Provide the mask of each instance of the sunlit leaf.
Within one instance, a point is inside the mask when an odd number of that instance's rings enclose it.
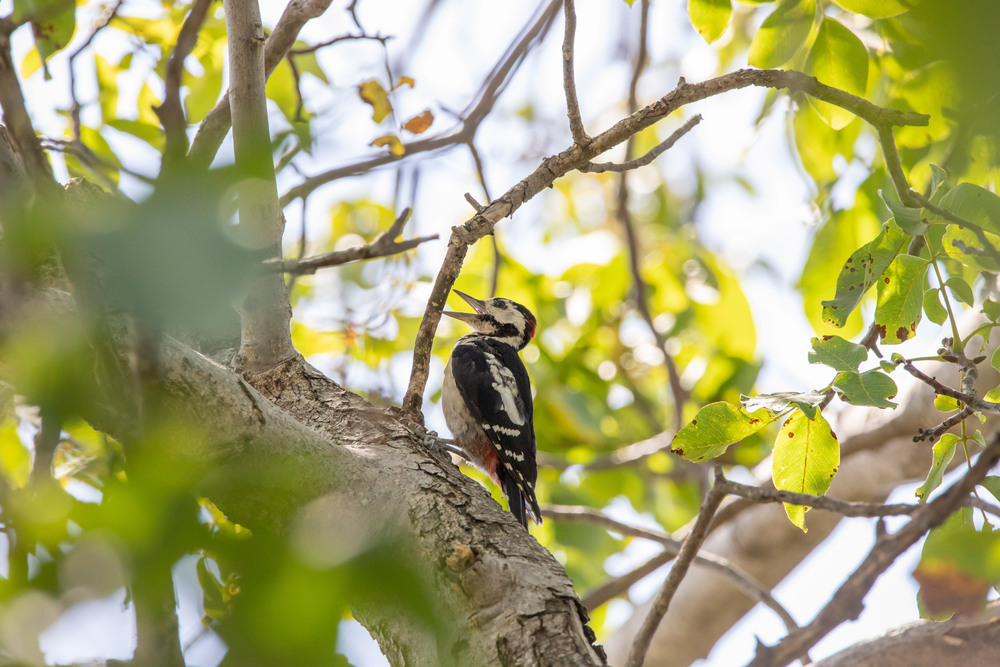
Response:
[[[392,112],[392,106],[389,98],[388,93],[378,81],[374,79],[370,79],[359,84],[358,91],[360,98],[372,108],[372,117],[375,123],[380,123]]]
[[[671,443],[671,451],[691,461],[700,462],[714,458],[725,452],[728,447],[765,427],[776,418],[764,409],[751,414],[741,407],[724,402],[717,402],[702,407],[693,420],[679,431]]]
[[[869,66],[867,49],[858,37],[836,20],[829,17],[824,17],[806,61],[806,72],[816,77],[820,82],[859,96],[865,96]],[[809,102],[814,105],[821,116],[836,130],[842,129],[855,118],[853,112],[810,97]]]
[[[370,145],[378,147],[383,147],[388,149],[390,153],[396,156],[402,156],[406,152],[405,147],[400,140],[398,136],[394,135],[384,135],[373,140]]]
[[[849,11],[867,16],[871,18],[884,18],[898,15],[908,10],[910,7],[901,0],[834,0],[834,2]]]
[[[960,439],[957,434],[945,433],[933,446],[933,456],[932,463],[925,480],[915,493],[916,497],[923,503],[934,490],[940,486],[948,466],[953,458],[956,446]]]
[[[859,365],[867,359],[868,351],[864,346],[834,335],[829,335],[819,338],[811,338],[812,349],[809,353],[808,358],[809,363],[826,365],[838,371],[857,371]]]
[[[844,401],[856,405],[884,408],[891,408],[897,405],[888,399],[896,396],[898,390],[893,379],[878,369],[862,373],[850,372],[842,372],[835,378],[833,386]]]
[[[886,344],[901,343],[913,336],[920,321],[922,312],[923,298],[926,287],[927,260],[909,255],[900,255],[892,263],[878,281],[878,295],[875,316],[875,324],[879,332],[880,340]]]
[[[923,311],[929,320],[937,324],[942,324],[947,320],[948,314],[946,308],[942,305],[940,297],[940,290],[937,288],[929,288],[924,294],[922,304]]]
[[[716,41],[724,32],[730,21],[732,14],[732,5],[731,0],[689,0],[688,6],[689,16],[692,24],[701,36],[709,43]]]
[[[839,443],[836,436],[821,414],[810,420],[803,412],[796,410],[783,424],[776,438],[772,458],[772,476],[776,489],[814,495],[824,495],[839,467],[840,460]],[[806,528],[804,518],[807,508],[803,506],[785,504],[785,510],[791,522],[805,532]]]
[[[766,18],[754,37],[751,44],[748,59],[748,64],[762,69],[779,67],[788,62],[805,43],[808,37],[816,16],[816,0],[778,0],[775,10]]]
[[[907,233],[915,236],[925,234],[929,227],[923,219],[921,215],[922,209],[905,206],[894,199],[881,189],[879,193],[881,199],[893,214],[893,219],[898,226]]]
[[[428,109],[409,119],[403,125],[403,129],[415,134],[421,134],[427,130],[431,125],[434,119],[433,113]]]
[[[865,293],[882,275],[890,265],[908,238],[906,234],[887,225],[877,237],[854,252],[845,263],[837,279],[836,295],[834,299],[822,302],[824,320],[837,326],[843,326],[847,317],[860,302]]]
[[[778,392],[766,394],[760,394],[753,396],[741,396],[741,401],[746,411],[752,413],[762,408],[766,409],[772,412],[780,412],[793,404],[811,419],[815,416],[818,407],[827,398],[823,392],[809,391],[811,392]]]

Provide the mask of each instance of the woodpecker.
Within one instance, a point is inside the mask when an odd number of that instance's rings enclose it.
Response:
[[[471,462],[486,473],[503,491],[512,514],[526,529],[528,515],[537,524],[541,524],[541,515],[534,491],[537,475],[533,409],[529,376],[518,354],[534,336],[537,324],[534,315],[524,306],[504,298],[493,298],[481,301],[459,291],[453,290],[474,309],[475,313],[443,312],[467,324],[475,331],[460,338],[445,369],[442,398],[445,420],[454,437],[455,444],[467,453]]]

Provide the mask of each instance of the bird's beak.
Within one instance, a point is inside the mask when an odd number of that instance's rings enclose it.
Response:
[[[443,311],[442,314],[470,324],[479,321],[479,315],[483,313],[485,309],[485,303],[457,290],[453,290],[454,293],[458,295],[470,305],[477,312],[473,313],[464,313],[452,311]]]

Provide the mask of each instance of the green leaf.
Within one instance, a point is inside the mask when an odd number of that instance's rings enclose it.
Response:
[[[867,16],[871,18],[885,18],[895,16],[907,11],[910,8],[900,0],[834,0],[834,2],[849,11]]]
[[[805,70],[823,83],[862,97],[865,95],[869,66],[867,49],[858,37],[836,20],[825,16],[806,60]],[[836,130],[842,129],[856,117],[853,113],[840,107],[809,97],[809,101],[829,125]]]
[[[979,485],[991,493],[996,500],[1000,501],[1000,477],[996,476],[986,476]]]
[[[889,400],[897,394],[897,387],[892,378],[879,370],[871,370],[863,373],[845,372],[838,374],[833,383],[833,387],[845,402],[855,405],[885,408],[895,408],[896,404]]]
[[[901,255],[895,259],[878,282],[878,294],[875,315],[875,323],[884,344],[894,344],[903,342],[913,335],[921,318],[923,298],[925,287],[925,275],[928,265],[928,260],[908,255]]]
[[[960,439],[957,434],[945,433],[938,442],[934,444],[932,465],[924,482],[915,492],[921,503],[926,502],[927,496],[941,484],[944,473],[953,457],[956,444]]]
[[[717,402],[706,405],[700,410],[692,421],[681,429],[670,444],[672,452],[690,461],[702,462],[723,454],[729,446],[755,433],[774,421],[775,417],[765,410],[749,413],[744,409],[726,402]]]
[[[30,20],[33,30],[36,47],[43,60],[47,61],[49,57],[66,47],[71,40],[76,28],[75,16],[76,10],[76,0],[15,0],[13,17],[15,21]]]
[[[843,326],[848,316],[860,302],[866,291],[879,279],[896,256],[908,238],[906,234],[899,230],[885,226],[877,237],[854,252],[845,263],[837,279],[835,299],[822,301],[824,320],[836,326]]]
[[[817,495],[824,495],[838,469],[840,460],[839,443],[836,436],[821,414],[811,421],[800,411],[796,411],[784,423],[776,439],[772,457],[772,474],[775,487],[780,490]],[[807,530],[804,521],[805,507],[786,504],[785,509],[790,520],[804,532]]]
[[[716,41],[724,32],[730,21],[732,13],[732,7],[731,0],[689,0],[689,16],[692,24],[701,36],[709,43]]]
[[[805,43],[809,35],[816,16],[816,0],[779,0],[774,12],[767,17],[752,40],[748,57],[748,64],[762,69],[779,67],[788,62]]]
[[[941,302],[938,288],[930,288],[924,292],[923,301],[922,305],[924,314],[933,322],[940,325],[944,323],[947,319],[948,315],[947,311]]]
[[[811,338],[812,349],[809,353],[808,358],[809,363],[826,365],[838,371],[857,371],[859,365],[867,359],[868,351],[864,346],[834,335],[829,335],[819,338]]]
[[[901,229],[909,234],[916,236],[925,234],[930,226],[922,219],[921,215],[922,209],[905,206],[886,194],[883,190],[879,190],[879,196],[892,213],[896,223]]]
[[[827,398],[823,392],[810,391],[808,392],[780,392],[756,395],[751,397],[741,395],[741,401],[746,411],[753,413],[762,408],[766,409],[772,412],[779,412],[784,410],[790,405],[795,405],[811,419],[816,415],[817,407]]]
[[[991,357],[991,366],[995,369],[1000,370],[1000,347],[998,347],[993,353]]]
[[[960,276],[955,275],[949,277],[945,283],[951,292],[953,296],[961,302],[971,307],[974,305],[974,295],[971,287],[965,279]]]
[[[969,183],[960,183],[941,197],[938,205],[982,228],[991,248],[985,246],[973,230],[950,223],[944,239],[944,247],[947,254],[966,265],[977,270],[1000,271],[1000,198],[985,188]]]
[[[935,395],[934,403],[933,401],[934,406],[938,411],[946,413],[962,409],[963,405],[961,404],[955,399],[951,397],[942,395]]]
[[[931,184],[931,196],[933,197],[937,192],[940,185],[946,181],[948,175],[946,170],[940,166],[932,163],[930,166],[932,179]]]
[[[1000,302],[995,301],[990,299],[986,299],[983,304],[982,311],[991,321],[996,322],[1000,316]]]

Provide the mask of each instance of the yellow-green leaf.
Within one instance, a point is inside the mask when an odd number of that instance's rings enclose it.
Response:
[[[771,413],[764,409],[751,413],[740,407],[724,402],[716,402],[704,406],[690,423],[681,429],[671,443],[671,452],[691,461],[701,462],[714,458],[724,453],[729,446],[755,433],[776,419]]]
[[[825,17],[821,24],[816,38],[810,50],[806,63],[806,71],[823,83],[846,91],[857,96],[864,96],[866,88],[869,65],[867,49],[858,37],[836,20]],[[809,97],[809,101],[832,128],[838,130],[844,127],[854,119],[854,114],[847,110]]]
[[[774,12],[767,17],[754,37],[751,44],[748,59],[749,64],[762,69],[779,67],[787,63],[805,43],[809,35],[816,16],[816,0],[779,0]]]
[[[377,80],[371,79],[361,83],[358,87],[359,96],[363,101],[371,106],[373,111],[373,121],[380,124],[393,109],[389,100],[388,93]]]
[[[913,336],[921,318],[928,260],[908,255],[900,255],[890,265],[878,282],[878,294],[875,315],[875,324],[879,332],[881,341],[885,344],[894,344],[903,342]]]
[[[716,41],[724,32],[730,21],[732,14],[732,7],[731,0],[689,0],[689,16],[692,24],[701,36],[709,43]]]
[[[938,442],[934,444],[932,464],[924,483],[916,490],[915,494],[921,503],[926,502],[927,496],[941,484],[944,473],[953,457],[956,445],[960,439],[957,434],[945,433]]]
[[[899,0],[834,0],[834,2],[849,11],[873,18],[885,18],[895,16],[909,10],[908,6]]]
[[[776,438],[772,459],[772,476],[776,489],[814,495],[825,495],[840,464],[839,443],[831,428],[820,413],[812,420],[797,409],[784,423]],[[806,531],[804,518],[807,507],[785,504],[786,513],[793,524]]]

